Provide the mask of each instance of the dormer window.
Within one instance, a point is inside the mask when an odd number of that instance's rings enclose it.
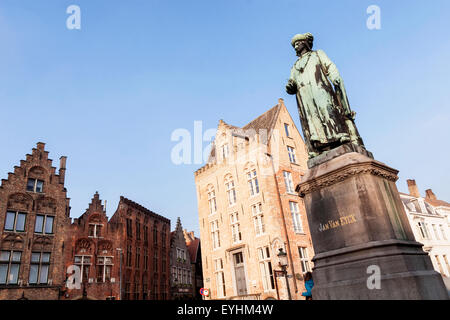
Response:
[[[43,191],[43,186],[44,182],[42,180],[34,179],[28,179],[27,187],[27,191],[38,193],[42,193]]]

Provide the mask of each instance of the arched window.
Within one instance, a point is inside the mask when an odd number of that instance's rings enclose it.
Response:
[[[235,185],[233,179],[231,175],[228,175],[225,180],[225,184],[226,188],[228,201],[230,207],[236,203],[236,194]]]
[[[259,184],[256,169],[252,166],[246,170],[246,175],[248,183],[250,196],[253,196],[259,194],[259,189],[260,191]]]
[[[209,185],[207,189],[209,211],[210,214],[212,214],[216,213],[217,209],[216,197],[214,187],[211,185]]]

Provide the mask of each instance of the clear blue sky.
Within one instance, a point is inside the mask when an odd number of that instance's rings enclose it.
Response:
[[[82,215],[96,190],[108,201],[108,215],[114,213],[121,194],[172,220],[173,227],[179,215],[185,227],[198,231],[197,204],[193,172],[201,165],[174,166],[169,155],[175,143],[169,139],[176,128],[185,128],[192,132],[195,120],[202,120],[204,128],[215,128],[220,118],[240,127],[277,103],[278,98],[283,98],[294,119],[299,123],[295,99],[285,93],[284,86],[296,58],[289,41],[295,33],[311,32],[316,36],[315,49],[322,48],[337,65],[344,79],[352,108],[358,112],[357,125],[367,147],[377,158],[400,171],[399,190],[407,191],[405,179],[415,178],[421,191],[431,187],[440,198],[449,201],[450,122],[448,77],[450,73],[449,1],[389,1],[213,0],[193,0],[189,1],[153,0],[104,1],[100,0],[0,0],[0,142],[1,146],[0,175],[4,179],[39,140],[45,142],[56,167],[61,154],[68,156],[67,186],[72,208],[71,217]],[[382,30],[371,31],[366,28],[366,9],[371,3],[381,6]],[[73,3],[81,7],[81,30],[68,30],[66,8]]]

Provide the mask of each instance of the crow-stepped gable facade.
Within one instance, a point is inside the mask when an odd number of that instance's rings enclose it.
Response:
[[[21,298],[37,300],[42,299],[58,300],[61,291],[64,287],[65,274],[64,269],[64,253],[71,250],[65,243],[65,231],[70,224],[70,208],[65,185],[66,157],[61,157],[59,173],[53,166],[43,143],[37,143],[37,147],[32,149],[32,153],[26,155],[26,160],[20,160],[20,166],[14,167],[14,172],[8,174],[8,179],[2,179],[0,189],[0,300],[13,300]]]

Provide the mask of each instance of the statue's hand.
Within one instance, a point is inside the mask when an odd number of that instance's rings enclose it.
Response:
[[[286,84],[286,91],[288,94],[293,95],[297,93],[297,85],[295,81],[291,79],[288,82],[287,86]]]

